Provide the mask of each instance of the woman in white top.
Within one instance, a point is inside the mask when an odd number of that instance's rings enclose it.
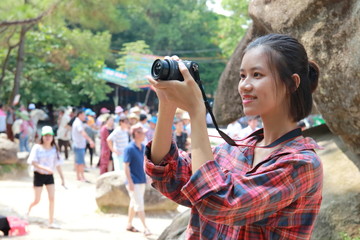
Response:
[[[62,185],[65,187],[64,177],[60,166],[63,162],[63,160],[60,156],[54,138],[54,134],[53,129],[49,126],[43,126],[41,134],[40,144],[34,145],[32,149],[28,159],[28,163],[34,166],[34,182],[33,180],[34,187],[35,199],[30,205],[27,214],[28,216],[32,208],[39,203],[43,186],[45,185],[48,193],[49,205],[49,228],[59,228],[54,222],[54,200],[55,190],[53,174],[56,168],[59,173],[62,181]]]

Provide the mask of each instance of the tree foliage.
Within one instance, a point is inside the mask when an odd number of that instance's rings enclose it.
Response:
[[[249,0],[222,0],[222,7],[231,13],[231,15],[226,17],[224,16],[219,20],[220,29],[218,34],[219,36],[219,46],[223,51],[223,52],[226,57],[230,57],[241,39],[244,35],[249,24],[250,19],[247,13],[248,5]]]
[[[247,11],[248,0],[223,0],[223,7],[234,14],[228,17],[217,14],[209,10],[206,5],[206,0],[156,0],[152,1],[142,0],[74,0],[70,1],[50,0],[25,0],[21,1],[1,0],[0,5],[0,61],[2,68],[0,75],[0,100],[5,101],[9,98],[14,86],[15,73],[17,68],[20,33],[22,28],[27,28],[24,49],[24,66],[21,70],[20,83],[20,91],[23,103],[38,102],[60,105],[70,104],[75,105],[86,102],[94,104],[105,99],[111,90],[104,80],[97,79],[96,74],[105,66],[131,72],[137,67],[124,63],[139,56],[133,53],[161,55],[177,55],[184,59],[196,61],[200,66],[200,74],[208,94],[214,94],[218,80],[227,60],[245,31],[248,22]],[[134,73],[130,77],[139,78]]]

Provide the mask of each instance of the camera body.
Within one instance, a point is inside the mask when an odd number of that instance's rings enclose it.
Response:
[[[179,69],[178,63],[179,62],[174,60],[168,59],[160,60],[162,59],[156,59],[153,64],[151,69],[151,73],[152,77],[156,80],[177,80],[182,81],[184,80],[182,75]],[[197,63],[190,61],[184,60],[183,62],[196,82],[200,81],[199,74],[199,67]]]

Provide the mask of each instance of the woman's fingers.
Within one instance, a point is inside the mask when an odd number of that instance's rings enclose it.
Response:
[[[180,61],[178,62],[179,68],[179,69],[182,75],[183,75],[184,81],[190,81],[188,80],[194,81],[194,80],[190,73],[188,69],[182,61]]]

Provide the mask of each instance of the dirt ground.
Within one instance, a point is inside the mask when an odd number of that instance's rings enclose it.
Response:
[[[99,211],[95,199],[96,192],[95,187],[96,178],[99,176],[99,169],[88,169],[84,176],[92,183],[87,183],[76,181],[76,176],[73,170],[73,158],[70,156],[70,160],[66,161],[62,167],[65,177],[67,189],[62,187],[59,175],[55,173],[55,184],[56,188],[55,199],[55,223],[61,226],[61,229],[50,229],[47,227],[48,219],[48,210],[47,191],[43,189],[41,200],[39,204],[35,206],[27,219],[29,223],[29,234],[21,237],[12,237],[8,239],[45,240],[96,240],[100,239],[113,240],[132,240],[157,239],[165,228],[170,224],[173,218],[178,212],[158,214],[147,214],[146,222],[153,235],[145,237],[142,232],[134,233],[126,231],[127,218],[127,214],[105,214]],[[20,176],[9,176],[5,179],[0,180],[0,215],[24,217],[28,207],[33,198],[32,177],[24,175]],[[132,223],[138,230],[143,231],[142,225],[137,216]],[[99,157],[95,157],[96,161]]]

